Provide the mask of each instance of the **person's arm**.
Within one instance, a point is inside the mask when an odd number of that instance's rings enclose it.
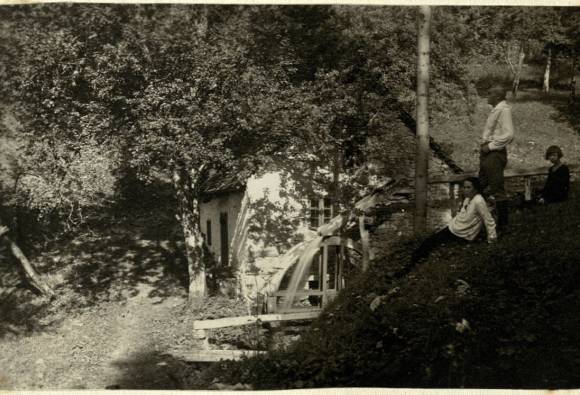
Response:
[[[9,232],[9,228],[5,226],[1,225],[0,226],[0,239],[5,234]]]
[[[494,242],[497,238],[496,229],[496,225],[492,215],[491,214],[484,199],[480,196],[481,197],[474,201],[476,212],[482,219],[486,228],[488,242]]]
[[[500,112],[498,118],[498,122],[501,124],[502,134],[498,136],[494,136],[493,140],[489,144],[488,146],[490,150],[499,150],[505,148],[513,140],[514,136],[514,130],[511,112],[511,109],[508,107],[504,107]]]
[[[496,109],[492,109],[486,120],[482,135],[482,143],[489,142],[490,137],[495,126],[498,118],[498,112]]]

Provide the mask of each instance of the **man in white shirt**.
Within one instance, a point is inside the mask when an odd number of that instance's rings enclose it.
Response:
[[[483,131],[480,149],[480,168],[479,179],[484,190],[486,190],[488,198],[496,204],[498,219],[498,228],[505,228],[508,221],[508,210],[504,182],[504,170],[507,164],[507,146],[513,141],[514,135],[514,130],[511,113],[511,107],[506,99],[507,88],[500,86],[493,86],[487,93],[488,103],[494,106],[488,117]]]

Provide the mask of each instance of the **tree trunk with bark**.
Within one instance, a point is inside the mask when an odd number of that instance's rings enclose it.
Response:
[[[189,171],[186,167],[181,165],[174,168],[173,173],[173,180],[178,206],[179,217],[184,237],[188,265],[189,281],[189,297],[190,301],[198,301],[204,298],[207,293],[205,265],[203,243],[204,243],[199,223],[199,189],[200,183],[205,172],[203,167],[192,172]]]
[[[550,47],[548,50],[548,54],[545,71],[543,81],[543,92],[548,93],[550,88],[550,72],[552,57],[552,51]]]
[[[420,234],[426,232],[427,204],[427,188],[429,149],[429,112],[428,108],[429,94],[430,38],[431,12],[430,6],[420,6],[417,19],[418,39],[417,74],[417,100],[416,98],[417,124],[416,130],[417,138],[415,176],[415,205],[414,228],[415,233]]]
[[[525,56],[525,43],[522,39],[519,46],[518,64],[514,78],[512,90],[513,98],[516,98],[517,96],[518,91],[520,82],[521,74],[523,67]]]

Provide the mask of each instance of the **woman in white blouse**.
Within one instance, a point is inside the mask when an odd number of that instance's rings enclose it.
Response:
[[[488,242],[491,243],[497,239],[495,222],[481,193],[481,187],[479,181],[476,177],[469,177],[463,183],[463,193],[464,199],[460,210],[445,228],[427,238],[413,254],[412,260],[415,262],[422,258],[426,257],[433,249],[442,244],[460,241],[473,241],[477,236],[484,225],[486,229]]]

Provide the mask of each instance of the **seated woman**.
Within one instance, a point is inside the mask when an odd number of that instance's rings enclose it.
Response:
[[[488,242],[491,243],[497,239],[495,222],[481,193],[481,187],[478,178],[474,177],[469,177],[463,183],[463,191],[464,199],[460,210],[456,216],[452,218],[448,226],[427,238],[413,254],[412,261],[415,262],[427,256],[432,250],[438,246],[449,242],[466,241],[474,241],[485,224]]]
[[[552,163],[543,189],[540,195],[539,202],[548,204],[549,203],[561,202],[567,199],[570,185],[570,174],[568,166],[567,166],[560,161],[563,156],[562,150],[556,145],[548,147],[544,158]]]

